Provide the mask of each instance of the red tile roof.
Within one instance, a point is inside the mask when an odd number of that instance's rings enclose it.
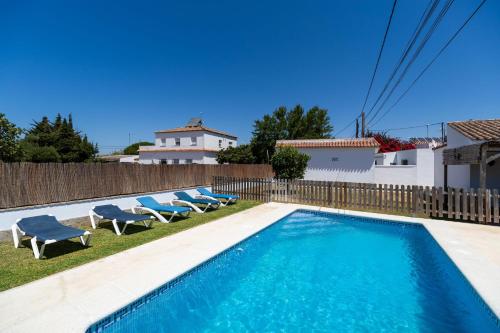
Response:
[[[162,130],[157,131],[154,133],[171,133],[184,132],[199,131],[203,131],[221,135],[226,136],[232,138],[236,140],[237,136],[218,130],[209,128],[204,126],[195,126],[191,127],[181,127],[172,129]]]
[[[489,120],[476,120],[462,121],[452,122],[448,123],[449,126],[456,130],[463,135],[470,139],[475,140],[500,140],[500,119],[493,119]]]
[[[314,139],[292,140],[279,140],[275,143],[277,147],[290,146],[297,148],[378,148],[379,146],[378,142],[373,138],[355,138],[351,139]]]

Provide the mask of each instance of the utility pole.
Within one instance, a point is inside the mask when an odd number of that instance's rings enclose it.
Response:
[[[361,128],[361,135],[363,139],[365,136],[365,115],[364,110],[361,114],[362,121]]]
[[[355,133],[356,133],[355,137],[358,138],[359,138],[359,121],[357,117],[356,120],[356,128]]]
[[[441,122],[441,135],[442,143],[444,143],[445,138],[444,123],[445,122]]]

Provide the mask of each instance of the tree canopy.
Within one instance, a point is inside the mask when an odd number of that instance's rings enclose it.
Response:
[[[294,179],[303,178],[306,170],[308,161],[310,160],[310,156],[299,152],[296,148],[292,147],[280,147],[275,153],[271,159],[271,163],[274,171],[277,178],[288,179]]]
[[[19,157],[20,151],[19,138],[21,134],[22,130],[12,123],[6,118],[5,114],[0,113],[0,161],[8,162],[15,161]]]
[[[250,164],[254,163],[254,157],[252,153],[252,148],[249,144],[245,144],[235,147],[229,147],[225,149],[218,151],[216,159],[219,164],[229,163],[234,164]]]
[[[73,122],[71,114],[67,118],[63,118],[59,113],[53,122],[49,121],[48,117],[43,117],[41,121],[35,122],[29,130],[27,130],[24,138],[20,143],[24,161],[37,162],[83,162],[93,160],[98,150],[97,146],[88,141],[87,135],[83,135],[73,127]]]
[[[150,146],[154,145],[154,143],[143,141],[141,142],[133,143],[124,149],[123,153],[127,155],[136,155],[138,154],[139,146]]]
[[[275,145],[277,140],[290,139],[313,139],[330,138],[333,128],[330,122],[327,110],[314,106],[305,113],[302,105],[297,105],[292,109],[288,111],[286,107],[282,106],[275,110],[271,115],[267,114],[260,120],[256,120],[254,124],[253,136],[251,142],[252,150],[256,163],[265,163],[269,162],[275,151]]]

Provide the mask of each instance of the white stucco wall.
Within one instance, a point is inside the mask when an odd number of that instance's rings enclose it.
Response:
[[[139,155],[131,155],[133,156],[129,156],[120,158],[119,162],[124,163],[136,163],[138,161]]]
[[[230,147],[229,143],[231,142],[232,143],[231,147],[236,147],[237,145],[237,140],[225,136],[221,136],[207,132],[204,135],[205,148],[208,149],[224,149]],[[221,140],[221,147],[219,147],[219,140]]]
[[[374,169],[374,183],[379,184],[407,185],[418,185],[417,170],[417,166],[413,165],[388,165],[377,165]]]
[[[110,197],[88,200],[83,200],[65,203],[45,205],[36,206],[29,208],[0,210],[0,230],[8,230],[19,218],[52,214],[59,220],[63,220],[87,216],[90,209],[94,206],[108,204],[114,204],[123,209],[129,209],[137,204],[136,198],[141,196],[150,195],[158,201],[162,203],[168,202],[175,198],[173,194],[176,190],[167,191],[129,195]],[[192,189],[182,189],[192,195],[199,194],[193,187]],[[212,189],[209,186],[205,188]],[[90,218],[89,223],[90,226]]]
[[[481,141],[474,141],[466,137],[448,125],[447,126],[447,149],[455,148],[480,142]]]
[[[424,150],[422,149],[412,149],[408,150],[393,152],[376,154],[377,165],[390,165],[394,164],[397,165],[401,165],[403,160],[407,160],[409,165],[417,165],[417,150]]]
[[[414,149],[387,153],[377,154],[377,164],[375,168],[374,182],[382,184],[396,184],[413,185],[434,186],[434,151],[429,148],[421,148],[419,149]],[[402,160],[407,160],[408,165],[402,165]]]
[[[448,186],[453,187],[458,187],[467,189],[470,188],[471,180],[470,178],[471,170],[469,165],[448,165]],[[481,142],[482,141],[474,141],[469,139],[448,125],[447,128],[447,145],[446,149],[450,149]]]
[[[444,150],[447,147],[440,147],[442,148],[435,149],[434,152],[434,186],[439,187],[443,187],[444,185],[444,173],[443,158],[442,154]]]
[[[374,156],[377,149],[369,148],[298,148],[299,151],[308,155],[311,157],[303,179],[310,180],[340,181],[353,182],[373,182],[374,176]]]
[[[433,186],[434,184],[435,171],[434,168],[434,151],[430,148],[425,148],[419,149],[414,150],[416,153],[417,177],[417,182],[415,185],[429,186]]]
[[[192,131],[188,132],[168,133],[155,133],[155,146],[162,147],[161,139],[165,139],[165,147],[176,147],[175,142],[175,138],[180,138],[180,147],[193,147],[191,137],[196,137],[197,140],[196,145],[198,147],[204,147],[204,137],[203,132],[197,132]]]
[[[173,159],[179,159],[180,164],[186,164],[186,159],[192,159],[194,164],[213,164],[209,162],[215,159],[215,153],[207,152],[141,152],[140,155],[139,163],[144,164],[159,164],[163,158],[164,159],[168,160],[167,164],[173,164]]]

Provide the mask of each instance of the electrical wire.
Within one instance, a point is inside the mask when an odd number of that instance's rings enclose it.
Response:
[[[468,17],[464,22],[435,56],[426,66],[417,77],[410,85],[400,96],[392,106],[384,112],[380,118],[372,125],[374,126],[379,122],[398,104],[417,82],[442,54],[459,34],[472,19],[483,6],[487,0],[482,0],[480,4],[476,8]]]
[[[390,91],[384,99],[381,105],[380,105],[375,113],[368,122],[368,126],[372,123],[383,108],[394,92],[399,85],[405,77],[409,70],[424,48],[429,40],[432,36],[448,11],[452,4],[453,4],[454,0],[448,0],[442,8],[438,15],[435,19],[432,25],[426,34],[401,74],[396,82],[393,86]]]

